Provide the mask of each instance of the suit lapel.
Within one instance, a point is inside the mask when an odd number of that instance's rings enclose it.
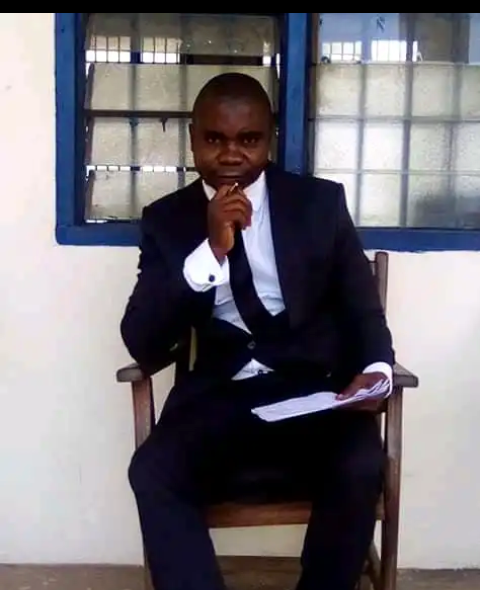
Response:
[[[207,212],[208,200],[204,192],[200,178],[186,188],[187,193],[184,198],[185,209],[181,213],[183,217],[180,227],[182,227],[184,234],[183,238],[186,242],[188,248],[195,247],[199,245],[208,235],[207,220]]]
[[[179,259],[179,264],[183,264],[184,259],[208,237],[207,212],[208,200],[206,196],[200,178],[187,187],[188,192],[185,196],[185,206],[181,211],[182,221],[179,225],[182,229],[182,234],[180,242],[182,246]],[[216,289],[212,289],[203,294],[206,307],[213,308]]]
[[[292,182],[290,176],[284,173],[272,164],[267,170],[267,181],[273,243],[281,290],[292,327],[298,326],[304,318],[307,307],[306,295],[307,247],[302,230],[304,226],[304,202],[303,195],[296,194],[297,184]]]
[[[282,294],[291,325],[295,327],[302,323],[309,309],[308,286],[308,246],[303,229],[305,225],[305,217],[306,195],[298,195],[298,183],[293,181],[292,177],[273,164],[270,164],[266,171],[272,235],[276,263]],[[208,200],[204,192],[201,181],[197,180],[188,187],[189,194],[186,195],[188,206],[182,210],[183,223],[179,224],[183,229],[181,261],[208,236],[207,215]],[[205,305],[210,308],[214,305],[216,288],[205,293]]]

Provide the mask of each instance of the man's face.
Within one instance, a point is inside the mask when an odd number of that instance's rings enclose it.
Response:
[[[268,163],[272,129],[270,114],[264,104],[251,100],[216,100],[212,99],[204,102],[201,106],[194,121],[190,127],[191,147],[196,168],[206,183],[217,189],[224,184],[232,185],[237,182],[241,187],[246,187],[255,181]]]

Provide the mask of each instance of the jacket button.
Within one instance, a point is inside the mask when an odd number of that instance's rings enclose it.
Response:
[[[253,341],[251,341],[250,343],[249,341],[248,348],[251,350],[255,349],[256,345],[257,344]]]

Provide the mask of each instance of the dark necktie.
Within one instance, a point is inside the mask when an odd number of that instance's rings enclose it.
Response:
[[[251,270],[245,250],[241,229],[235,230],[235,244],[228,256],[230,269],[230,283],[234,299],[239,312],[244,322],[253,336],[265,334],[271,326],[273,316],[268,311],[262,303],[259,298],[254,285]]]

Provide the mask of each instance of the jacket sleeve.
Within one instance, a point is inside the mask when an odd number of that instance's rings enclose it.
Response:
[[[338,185],[336,238],[335,245],[335,263],[334,274],[340,295],[342,312],[347,315],[348,325],[352,326],[352,337],[356,339],[357,348],[360,352],[360,361],[364,367],[379,362],[384,362],[393,367],[394,362],[394,354],[391,334],[387,324],[378,289],[367,257],[365,253],[357,232],[347,208],[344,189],[342,185]]]
[[[151,367],[185,335],[193,323],[197,312],[200,295],[190,288],[184,277],[182,266],[173,270],[167,263],[159,245],[161,241],[155,238],[154,232],[158,231],[150,220],[150,210],[145,208],[141,220],[141,238],[137,280],[121,321],[120,330],[123,341],[132,358],[143,368]]]

